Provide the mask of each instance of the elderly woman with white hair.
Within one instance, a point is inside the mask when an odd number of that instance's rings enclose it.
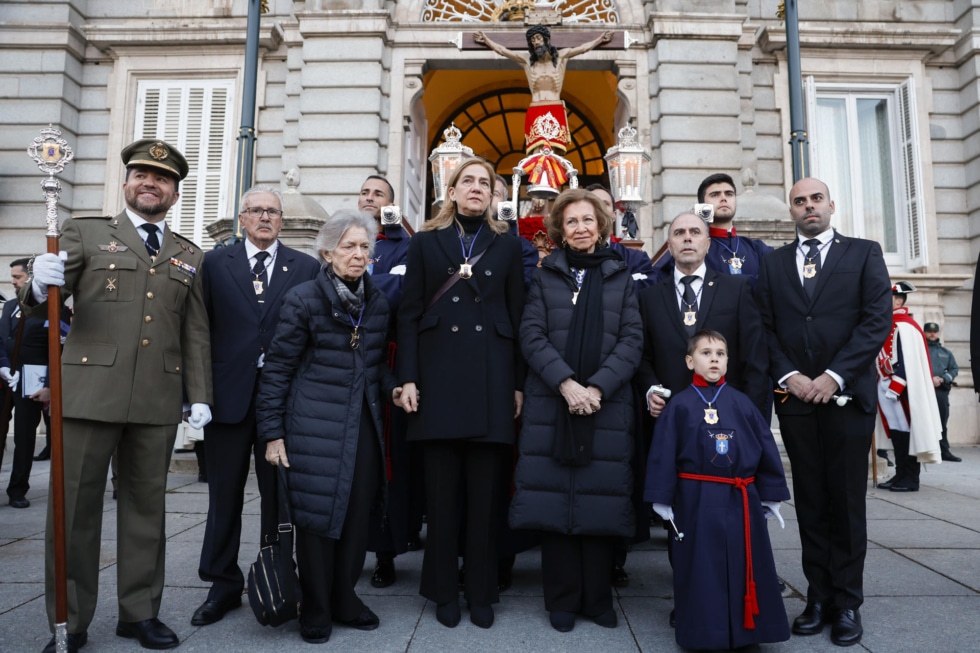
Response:
[[[366,273],[376,237],[376,222],[370,214],[340,210],[326,223],[317,236],[316,247],[326,263],[317,278],[293,288],[284,298],[277,330],[266,359],[256,403],[259,439],[266,443],[266,460],[288,469],[288,496],[296,531],[296,553],[302,597],[300,624],[303,639],[314,644],[328,641],[334,621],[363,631],[377,628],[379,619],[353,591],[364,564],[371,511],[383,504],[385,483],[382,449],[383,400],[396,400],[400,392],[385,359],[389,313],[388,301]]]

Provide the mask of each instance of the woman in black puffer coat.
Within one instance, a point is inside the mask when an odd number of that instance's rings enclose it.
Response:
[[[339,211],[322,227],[315,244],[327,263],[318,278],[295,287],[285,296],[276,333],[265,361],[256,402],[259,438],[266,443],[266,460],[288,468],[289,501],[296,530],[296,553],[302,597],[300,622],[302,638],[309,642],[320,643],[328,641],[334,620],[364,631],[378,627],[379,618],[359,599],[353,589],[363,567],[371,512],[383,504],[385,479],[381,440],[384,400],[398,398],[394,378],[385,361],[389,312],[386,296],[375,287],[366,272],[376,235],[375,218],[365,213]]]
[[[605,245],[614,224],[613,217],[596,196],[582,189],[567,190],[558,197],[545,223],[552,241],[563,244],[545,259],[533,278],[520,329],[520,341],[528,366],[518,463],[515,473],[516,490],[510,508],[510,527],[541,531],[544,597],[554,629],[564,632],[572,629],[578,612],[603,626],[614,627],[618,619],[613,605],[610,573],[616,541],[633,533],[635,520],[631,503],[632,397],[630,382],[642,352],[642,327],[630,275],[620,255]]]

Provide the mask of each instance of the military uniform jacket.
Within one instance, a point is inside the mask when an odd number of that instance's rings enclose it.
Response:
[[[169,230],[162,234],[160,252],[152,262],[142,239],[125,211],[116,216],[67,219],[63,226],[59,247],[67,253],[63,294],[74,296],[74,318],[63,351],[63,416],[112,423],[175,424],[181,422],[184,393],[188,402],[212,404],[209,332],[200,276],[205,255],[195,244]],[[26,309],[31,316],[43,315],[47,303]],[[22,305],[30,294],[30,283],[21,292]]]

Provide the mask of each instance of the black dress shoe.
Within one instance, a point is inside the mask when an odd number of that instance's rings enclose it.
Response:
[[[242,599],[240,594],[228,597],[224,599],[216,600],[209,599],[202,604],[194,613],[191,620],[192,625],[199,626],[209,625],[221,620],[227,612],[242,605]]]
[[[359,630],[368,631],[378,628],[380,621],[378,616],[369,608],[365,606],[357,617],[351,620],[340,622],[345,625]]]
[[[33,458],[34,461],[45,461],[50,460],[50,451],[47,447],[35,456]]]
[[[138,639],[141,646],[148,649],[161,650],[173,648],[179,645],[179,638],[174,632],[157,618],[153,618],[135,622],[117,622],[116,635],[121,637]]]
[[[955,455],[948,451],[942,453],[941,457],[942,461],[951,462],[962,462],[962,458]]]
[[[618,623],[618,617],[615,609],[611,609],[606,612],[594,617],[592,621],[598,625],[605,628],[615,628]]]
[[[18,497],[14,498],[9,498],[9,505],[14,508],[21,509],[28,508],[30,505],[30,501],[25,498],[27,497]]]
[[[622,565],[618,564],[614,564],[612,570],[612,584],[614,587],[623,588],[629,586],[629,576]]]
[[[488,629],[494,624],[494,611],[490,605],[478,605],[474,604],[470,606],[470,619],[472,624],[484,629]]]
[[[800,635],[811,635],[821,633],[824,625],[828,620],[828,616],[829,608],[822,603],[816,601],[808,602],[804,610],[794,621],[792,627],[792,633]]]
[[[896,474],[896,475],[884,482],[878,483],[877,488],[880,489],[889,489],[897,482],[901,482],[902,478]]]
[[[332,630],[332,626],[320,627],[313,627],[305,626],[301,624],[300,631],[301,636],[304,641],[316,644],[325,643],[329,640]]]
[[[831,634],[831,639],[834,644],[842,647],[854,645],[861,641],[863,630],[860,615],[857,609],[846,609],[840,611],[833,623]]]
[[[440,623],[449,628],[455,628],[459,623],[462,618],[458,600],[447,603],[438,605],[436,612],[437,619]]]
[[[378,559],[374,572],[370,580],[371,587],[380,588],[384,588],[393,584],[396,580],[394,564],[392,560],[386,560]]]
[[[574,612],[564,611],[551,611],[549,614],[549,619],[551,624],[554,629],[560,632],[569,632],[574,628],[576,616]]]
[[[67,634],[67,647],[68,653],[75,653],[87,643],[87,631],[79,633],[71,633]],[[41,653],[56,653],[56,640],[53,636]]]
[[[905,480],[903,481],[897,482],[891,485],[888,489],[893,492],[915,492],[919,491],[919,484],[910,480]]]

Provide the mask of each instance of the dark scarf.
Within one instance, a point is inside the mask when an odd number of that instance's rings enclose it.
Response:
[[[603,277],[600,267],[605,260],[622,260],[622,256],[610,248],[606,247],[589,254],[566,248],[566,260],[571,268],[587,270],[574,308],[565,351],[563,358],[573,371],[575,380],[585,386],[600,367],[601,346],[604,327],[602,296]],[[570,466],[585,466],[591,462],[595,427],[595,415],[572,415],[564,404],[559,408],[553,458],[560,464]]]
[[[345,310],[351,317],[356,318],[360,315],[364,305],[364,283],[363,276],[354,281],[348,282],[338,277],[329,263],[324,266],[324,271],[336,290],[341,303]]]

